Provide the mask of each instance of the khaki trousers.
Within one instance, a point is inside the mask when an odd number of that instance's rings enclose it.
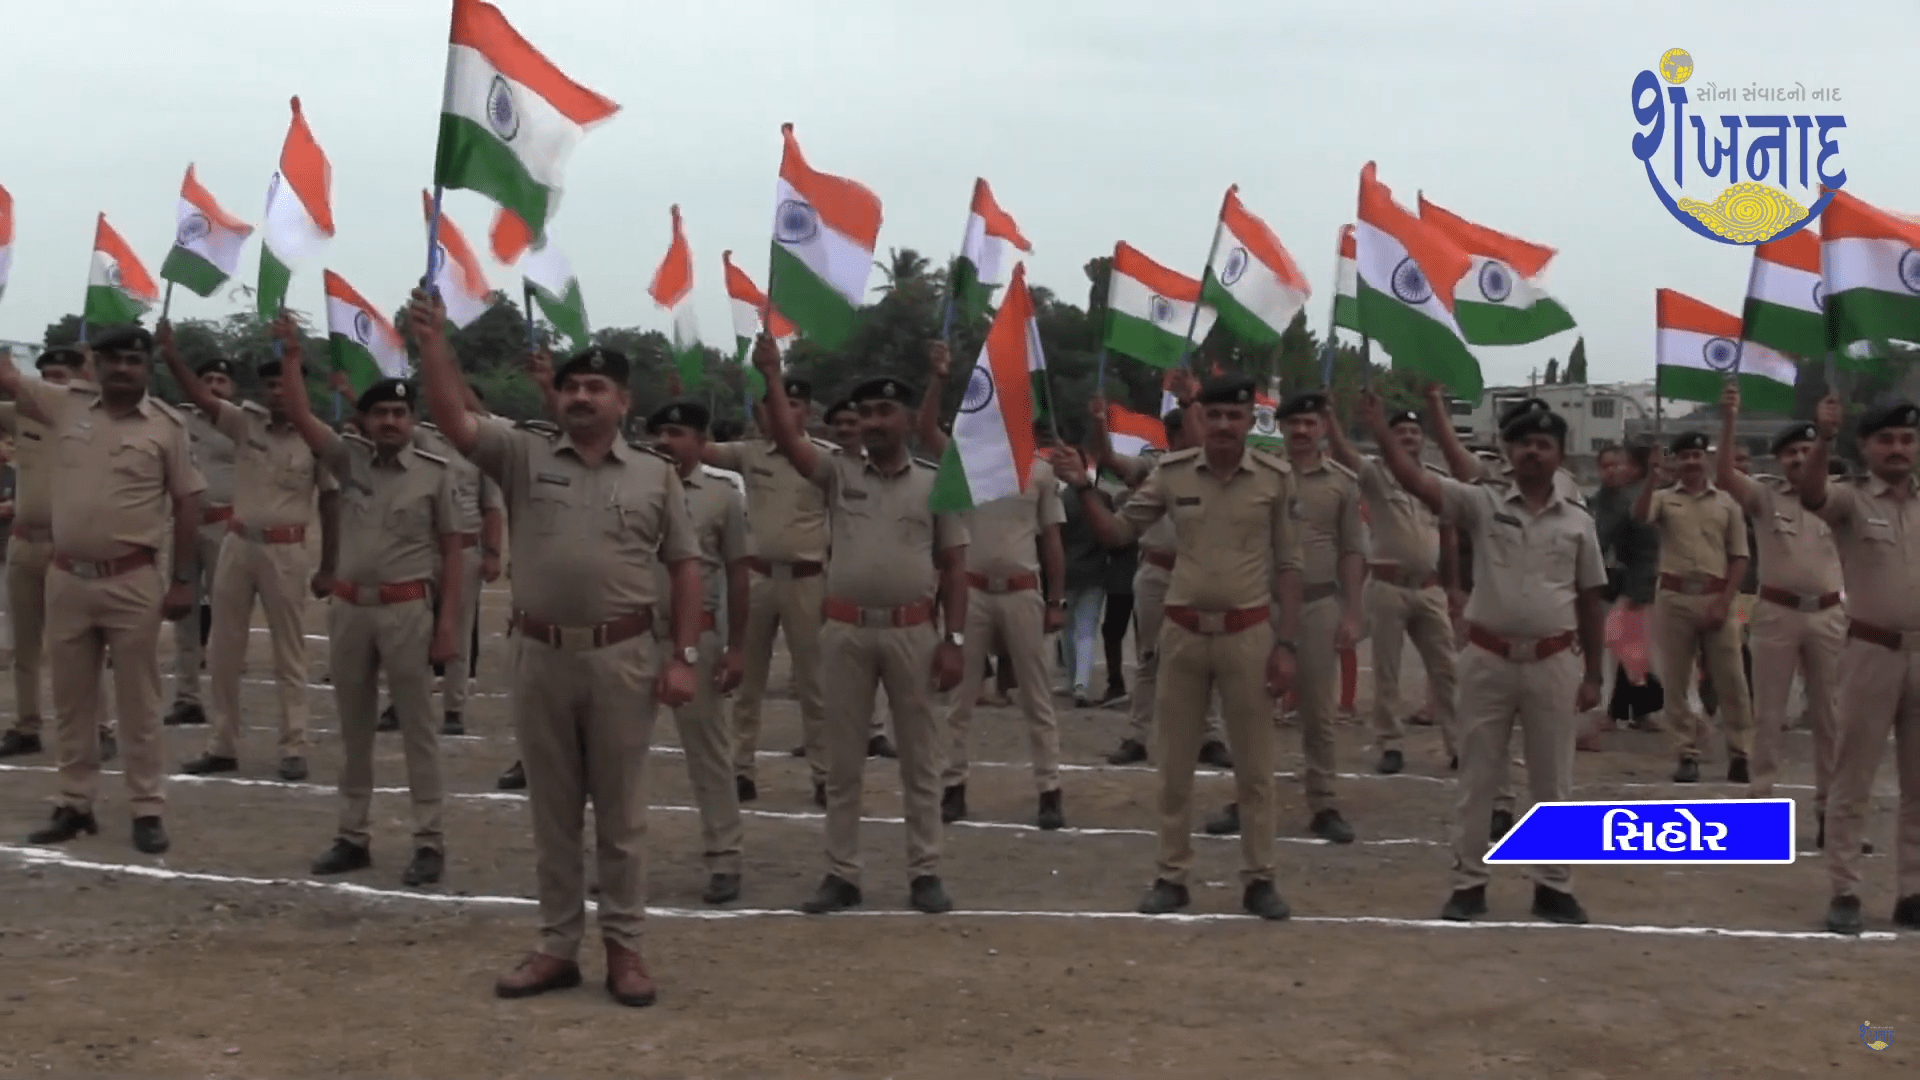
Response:
[[[744,644],[744,676],[733,706],[733,750],[735,774],[753,780],[757,774],[755,759],[759,746],[762,708],[777,631],[784,635],[803,724],[803,746],[815,782],[825,781],[826,771],[821,675],[821,638],[825,575],[800,578],[751,575],[748,621]]]
[[[826,854],[831,874],[858,885],[862,866],[859,838],[864,794],[863,780],[877,687],[884,687],[893,718],[906,825],[907,866],[910,879],[938,873],[942,833],[939,805],[943,741],[932,707],[931,664],[939,636],[931,622],[908,628],[860,627],[828,620],[821,629],[822,673],[826,689]]]
[[[1216,691],[1223,701],[1227,734],[1234,757],[1236,796],[1241,823],[1242,879],[1246,882],[1273,880],[1276,816],[1274,765],[1276,736],[1272,717],[1273,701],[1266,691],[1265,671],[1274,638],[1267,623],[1234,634],[1202,635],[1168,621],[1162,625],[1158,646],[1161,658],[1156,705],[1158,724],[1154,752],[1160,779],[1157,877],[1175,884],[1186,885],[1193,858],[1192,827],[1193,779],[1203,728],[1203,714]]]
[[[479,616],[481,595],[484,585],[481,579],[481,567],[484,556],[478,545],[463,550],[461,619],[457,631],[457,655],[445,666],[441,694],[443,711],[462,714],[470,692],[472,658],[470,652],[473,646],[475,624]]]
[[[164,811],[164,767],[160,704],[162,685],[157,651],[164,586],[157,566],[146,566],[110,578],[86,580],[53,567],[46,576],[47,640],[57,721],[59,804],[90,814],[97,795],[104,711],[103,670],[110,652],[112,660],[111,676],[120,723],[119,738],[133,817],[158,816]]]
[[[198,532],[196,543],[199,573],[195,581],[194,611],[187,617],[174,623],[175,660],[173,669],[174,701],[178,703],[201,704],[201,667],[205,653],[200,636],[200,608],[210,608],[223,541],[227,534],[227,525],[225,521],[202,525]]]
[[[1405,731],[1401,702],[1401,663],[1405,639],[1410,637],[1423,663],[1430,683],[1435,722],[1450,750],[1454,745],[1455,649],[1446,593],[1438,584],[1424,589],[1405,588],[1377,578],[1367,582],[1367,600],[1373,649],[1372,657],[1375,679],[1374,730],[1379,750],[1401,749]]]
[[[240,679],[250,638],[252,614],[256,597],[264,611],[268,627],[280,714],[279,756],[303,757],[308,746],[307,658],[304,634],[304,609],[311,571],[304,543],[267,544],[229,533],[222,545],[212,593],[213,618],[208,651],[208,670],[211,689],[209,754],[237,758],[240,735]],[[338,685],[340,675],[336,667],[331,673]],[[427,644],[421,643],[423,664]]]
[[[1304,762],[1303,780],[1308,808],[1313,814],[1335,807],[1334,779],[1336,774],[1334,727],[1339,683],[1339,666],[1334,641],[1341,614],[1341,598],[1333,595],[1304,605],[1301,610],[1296,683]]]
[[[46,634],[47,586],[52,550],[51,542],[14,537],[9,544],[7,573],[9,610],[14,641],[13,666],[16,703],[16,719],[13,729],[24,735],[38,735],[42,727],[42,661]]]
[[[1491,877],[1484,860],[1495,801],[1508,776],[1513,725],[1518,720],[1525,750],[1530,793],[1534,801],[1565,801],[1570,797],[1578,722],[1573,703],[1582,677],[1580,660],[1569,650],[1536,662],[1509,661],[1471,644],[1460,653],[1457,714],[1460,769],[1453,824],[1454,886],[1456,890],[1485,885]],[[1565,892],[1570,890],[1571,870],[1565,865],[1539,865],[1528,870],[1535,882]]]
[[[599,924],[603,937],[637,951],[644,929],[647,886],[647,762],[657,708],[653,683],[658,670],[657,647],[652,635],[644,635],[600,649],[565,651],[537,641],[521,640],[517,648],[514,683],[516,723],[528,784],[527,792],[535,843],[542,953],[564,960],[576,959],[584,932],[587,888],[581,847],[587,801],[594,805]]]
[[[1664,589],[1657,593],[1652,628],[1658,673],[1666,690],[1665,712],[1677,757],[1683,760],[1699,760],[1706,734],[1705,722],[1688,695],[1694,684],[1695,657],[1703,659],[1720,701],[1719,715],[1730,756],[1745,757],[1751,752],[1753,732],[1751,701],[1741,658],[1740,628],[1732,614],[1718,629],[1702,633],[1697,622],[1714,598],[1707,596],[1686,596]]]
[[[1874,776],[1885,752],[1889,731],[1894,735],[1899,792],[1896,896],[1920,895],[1920,653],[1893,650],[1851,638],[1840,655],[1835,768],[1827,808],[1826,865],[1835,896],[1857,896],[1861,879],[1860,848]]]
[[[1133,614],[1137,665],[1130,705],[1130,728],[1128,737],[1146,747],[1154,746],[1154,726],[1156,711],[1160,631],[1164,621],[1165,598],[1170,582],[1170,572],[1142,559],[1133,581],[1135,604]],[[1225,741],[1217,700],[1210,701],[1205,717],[1202,742]]]
[[[1042,595],[1033,589],[995,594],[976,588],[970,590],[965,638],[963,676],[947,714],[950,742],[942,783],[945,787],[967,783],[969,772],[968,737],[975,703],[984,678],[985,661],[999,648],[1011,661],[1017,685],[1014,693],[1028,726],[1033,775],[1040,793],[1059,790],[1059,733],[1051,691],[1050,652],[1044,627],[1045,605]]]
[[[412,802],[415,848],[443,849],[442,823],[443,791],[437,727],[431,720],[426,670],[434,619],[426,599],[397,604],[359,606],[334,598],[329,611],[330,662],[344,759],[338,789],[342,800],[338,836],[364,849],[370,842],[369,825],[378,706],[378,679],[383,669],[400,726]]]
[[[1826,806],[1834,769],[1836,732],[1834,710],[1837,661],[1846,644],[1846,619],[1843,608],[1837,605],[1820,612],[1802,612],[1762,599],[1756,606],[1752,623],[1754,733],[1749,798],[1770,798],[1779,772],[1780,745],[1794,672],[1802,673],[1812,730],[1816,818]]]
[[[694,700],[673,712],[701,822],[704,863],[709,874],[741,874],[742,865],[743,831],[732,753],[732,732],[721,707],[722,697],[712,684],[713,671],[724,650],[716,630],[702,634]],[[660,648],[671,649],[671,642],[663,642]]]

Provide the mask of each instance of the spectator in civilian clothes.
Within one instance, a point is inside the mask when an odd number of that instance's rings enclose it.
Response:
[[[1592,502],[1599,542],[1610,566],[1608,600],[1636,617],[1653,604],[1658,575],[1659,531],[1655,527],[1638,524],[1630,513],[1641,486],[1646,482],[1652,448],[1646,445],[1616,446],[1605,448],[1600,457],[1602,485]],[[1613,722],[1625,721],[1645,730],[1657,729],[1657,723],[1647,718],[1663,710],[1665,693],[1657,675],[1649,669],[1637,684],[1624,666],[1617,664],[1608,714]]]

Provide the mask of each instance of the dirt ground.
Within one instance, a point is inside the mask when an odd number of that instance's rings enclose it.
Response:
[[[250,717],[240,776],[170,785],[171,854],[151,859],[131,850],[120,776],[103,783],[102,834],[53,850],[25,846],[54,788],[51,754],[8,760],[0,779],[0,1076],[279,1077],[1243,1077],[1912,1077],[1920,1034],[1920,935],[1891,935],[1892,859],[1868,859],[1867,938],[1848,941],[1819,933],[1827,889],[1817,858],[1782,867],[1579,868],[1574,884],[1596,925],[1565,929],[1529,918],[1530,889],[1517,870],[1497,870],[1489,921],[1464,927],[1432,920],[1448,891],[1448,766],[1435,729],[1412,728],[1406,775],[1377,778],[1363,726],[1342,728],[1340,799],[1362,842],[1341,848],[1311,840],[1297,780],[1283,778],[1279,885],[1297,915],[1279,926],[1238,916],[1237,844],[1200,839],[1193,918],[1148,921],[1130,913],[1153,868],[1152,771],[1101,765],[1125,725],[1120,711],[1061,709],[1068,831],[1038,833],[1023,731],[1007,709],[978,717],[970,821],[948,829],[943,876],[960,910],[937,919],[908,912],[897,780],[888,761],[870,762],[865,913],[814,920],[792,913],[823,873],[819,817],[810,801],[794,702],[770,698],[760,791],[747,819],[746,897],[727,912],[702,909],[697,819],[670,723],[655,733],[648,961],[662,989],[656,1008],[624,1010],[604,996],[598,952],[588,949],[586,987],[518,1003],[493,999],[490,980],[534,942],[532,850],[521,799],[494,791],[494,778],[514,757],[504,696],[504,591],[487,593],[481,686],[465,738],[445,740],[449,874],[440,888],[408,891],[398,881],[409,852],[399,739],[380,737],[373,869],[316,883],[306,865],[331,842],[339,761],[319,604],[312,609],[314,777],[299,786],[276,781],[265,633],[255,633],[244,698]],[[1678,792],[1662,737],[1621,731],[1577,764],[1581,798],[1650,798]],[[1876,800],[1869,838],[1890,850],[1890,774]],[[1787,782],[1808,785],[1809,738],[1790,734]],[[206,729],[169,729],[170,762],[199,753]],[[1876,1054],[1857,1037],[1863,1021],[1895,1029],[1895,1045]],[[1229,777],[1202,776],[1204,807],[1232,798]],[[1298,730],[1283,730],[1283,769],[1298,768]],[[1802,825],[1811,848],[1810,791],[1800,786]],[[1708,782],[1697,795],[1733,796],[1736,788]]]

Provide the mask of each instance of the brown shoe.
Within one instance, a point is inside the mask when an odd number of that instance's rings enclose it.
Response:
[[[656,986],[646,968],[640,952],[628,949],[609,939],[604,940],[607,972],[606,987],[611,997],[620,1004],[632,1007],[643,1007],[653,1005],[656,999]]]
[[[497,978],[495,986],[496,997],[504,998],[520,998],[534,996],[555,990],[578,987],[582,982],[579,964],[536,951],[531,953],[512,971]]]

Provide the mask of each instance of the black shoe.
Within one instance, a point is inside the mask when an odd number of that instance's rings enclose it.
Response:
[[[1064,827],[1065,823],[1062,802],[1062,792],[1058,789],[1040,793],[1037,820],[1037,826],[1044,831],[1053,831]]]
[[[368,868],[372,865],[369,850],[344,839],[336,839],[330,849],[313,862],[310,870],[314,875],[321,876],[340,874]]]
[[[943,823],[948,824],[964,819],[967,815],[966,792],[966,784],[945,786],[941,801],[941,819]]]
[[[1310,830],[1315,836],[1336,844],[1349,844],[1355,842],[1355,831],[1336,808],[1327,808],[1316,813],[1310,823]]]
[[[813,801],[817,807],[825,809],[827,805],[825,782],[816,780],[813,784]]]
[[[1586,913],[1572,893],[1559,891],[1536,883],[1532,911],[1534,916],[1558,923],[1573,925],[1583,925],[1589,921]]]
[[[1893,923],[1903,929],[1920,930],[1920,894],[1914,894],[1899,899],[1896,903],[1892,917]]]
[[[170,849],[170,839],[165,829],[161,818],[157,816],[144,816],[135,818],[132,824],[132,842],[135,849],[144,854],[155,855],[165,854]]]
[[[743,804],[756,801],[758,796],[756,782],[747,776],[736,776],[736,787],[737,801]]]
[[[390,703],[380,714],[376,727],[376,732],[391,732],[399,730],[399,723],[395,707]]]
[[[790,756],[798,758],[803,758],[807,756],[806,747],[803,745],[799,745],[790,750]]]
[[[466,734],[462,714],[457,711],[448,711],[444,713],[441,731],[442,736],[462,736]]]
[[[952,911],[953,905],[939,877],[935,875],[923,875],[913,879],[910,884],[910,906],[921,913],[930,914],[944,914]]]
[[[1266,920],[1281,921],[1290,917],[1290,908],[1280,896],[1272,881],[1258,880],[1246,885],[1243,896],[1243,907],[1249,913]]]
[[[84,813],[67,806],[54,807],[51,824],[30,834],[27,839],[30,844],[53,844],[62,843],[76,838],[83,833],[91,835],[98,832],[97,821],[91,813]]]
[[[1852,896],[1836,896],[1831,899],[1826,918],[1826,929],[1831,933],[1847,935],[1859,935],[1863,928],[1863,920],[1859,898]]]
[[[1491,841],[1497,842],[1511,830],[1515,823],[1515,816],[1511,810],[1497,809],[1492,812],[1489,833]]]
[[[1125,738],[1115,751],[1106,756],[1105,760],[1112,765],[1127,765],[1145,762],[1148,758],[1147,750],[1140,742]]]
[[[1389,749],[1382,752],[1376,768],[1380,774],[1389,775],[1400,773],[1404,767],[1404,755],[1400,749]]]
[[[1745,756],[1735,756],[1730,758],[1728,767],[1727,780],[1730,783],[1745,784],[1750,782],[1749,763]]]
[[[741,894],[741,875],[737,873],[716,873],[711,875],[708,883],[701,895],[702,902],[711,905],[721,905],[738,899]]]
[[[1456,754],[1450,756],[1449,771],[1458,772],[1459,768],[1459,756]]]
[[[1113,684],[1108,687],[1099,704],[1104,707],[1120,702],[1128,697],[1128,689],[1122,684]]]
[[[181,767],[181,772],[190,775],[209,775],[237,771],[238,765],[236,758],[213,755],[209,753],[184,763]]]
[[[1700,775],[1699,762],[1694,759],[1681,759],[1672,776],[1673,783],[1693,783],[1698,782]]]
[[[42,738],[37,734],[26,734],[13,730],[7,730],[0,738],[0,758],[4,758],[39,753],[43,750]]]
[[[1208,740],[1202,744],[1198,756],[1198,763],[1224,770],[1233,768],[1233,759],[1225,743],[1218,740]]]
[[[186,726],[203,725],[207,722],[203,709],[199,704],[188,702],[176,702],[163,719],[164,726]]]
[[[527,782],[523,762],[517,761],[501,774],[496,783],[497,789],[503,791],[524,790],[527,786]]]
[[[1452,921],[1469,921],[1473,918],[1488,913],[1484,885],[1454,891],[1440,913],[1440,919]]]
[[[416,849],[412,859],[403,872],[402,883],[410,888],[439,883],[444,873],[444,853],[438,849],[423,847]]]
[[[1190,894],[1187,887],[1156,878],[1135,909],[1142,915],[1162,915],[1174,913],[1190,905]]]
[[[113,761],[117,757],[118,749],[117,738],[113,732],[102,732],[99,737],[99,761],[103,764]]]
[[[871,737],[868,744],[867,753],[868,757],[895,759],[899,756],[889,737],[884,734],[878,734]]]
[[[1092,703],[1090,699],[1084,691],[1076,691],[1073,697],[1073,702],[1074,708],[1083,710],[1091,707]]]
[[[828,874],[821,883],[813,897],[801,904],[801,911],[808,914],[826,914],[848,909],[860,905],[864,899],[859,887],[833,874]]]
[[[1219,812],[1206,820],[1203,827],[1208,835],[1237,835],[1242,829],[1236,801],[1228,804]]]
[[[1818,816],[1815,845],[1817,850],[1824,850],[1826,842],[1826,832],[1823,812]]]
[[[278,773],[282,780],[291,783],[297,783],[305,780],[309,774],[307,763],[303,757],[295,755],[282,758],[279,764]]]

